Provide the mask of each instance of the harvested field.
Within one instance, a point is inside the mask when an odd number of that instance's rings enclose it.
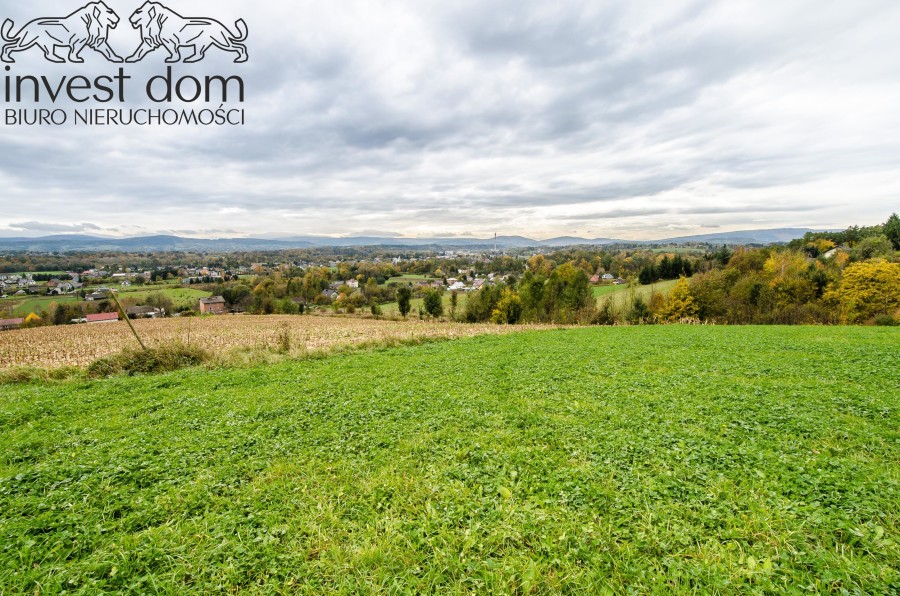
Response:
[[[499,334],[529,328],[524,326],[504,327],[493,325],[472,325],[440,322],[396,321],[318,316],[247,316],[200,317],[134,321],[135,327],[149,347],[171,342],[182,342],[199,346],[216,355],[222,355],[239,348],[276,348],[287,331],[291,345],[309,350],[322,350],[367,343],[442,338],[452,339],[487,334]],[[68,366],[84,366],[98,359],[138,345],[125,322],[108,324],[44,327],[0,333],[0,370],[18,367],[30,367],[50,369]]]

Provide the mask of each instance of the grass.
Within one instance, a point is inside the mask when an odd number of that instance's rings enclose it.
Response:
[[[602,292],[598,293],[597,290],[602,290],[606,288],[602,286],[595,288],[595,295],[599,306],[607,296],[611,296],[612,301],[614,308],[620,311],[624,310],[630,298],[630,289],[625,285],[620,286],[612,286],[612,291]],[[634,287],[634,295],[643,298],[645,302],[649,302],[651,296],[654,292],[666,295],[676,285],[678,280],[667,280],[648,285],[642,285]]]
[[[31,297],[17,300],[12,298],[8,299],[6,306],[12,306],[12,315],[18,317],[24,317],[33,312],[45,311],[49,308],[50,304],[55,302],[59,304],[76,302],[79,299],[74,295]]]
[[[124,288],[118,288],[120,298],[140,301],[144,300],[150,295],[157,292],[170,296],[176,308],[180,306],[196,306],[199,298],[207,297],[211,294],[207,291],[179,286],[175,287],[166,284],[150,286],[135,286]],[[75,294],[59,296],[47,296],[23,298],[12,297],[0,302],[0,306],[11,311],[12,316],[26,317],[30,312],[46,311],[52,302],[61,303],[70,303],[79,302],[80,298]]]
[[[398,303],[394,302],[381,305],[382,313],[385,316],[400,316]],[[469,294],[461,291],[457,293],[458,298],[458,302],[456,314],[457,318],[461,318],[465,311],[465,305]],[[419,309],[424,310],[423,298],[411,299],[411,310],[408,316],[417,318]],[[444,317],[450,317],[451,299],[451,292],[445,291],[442,296],[444,311]]]
[[[160,293],[169,297],[173,302],[176,308],[180,306],[197,307],[198,299],[209,297],[211,292],[187,287],[175,287],[155,286],[150,288],[132,287],[128,288],[122,288],[119,295],[121,299],[128,299],[141,301],[147,299],[151,294]]]
[[[211,355],[200,347],[178,343],[149,348],[141,350],[134,348],[129,348],[118,354],[100,359],[92,363],[87,369],[87,373],[90,377],[99,378],[117,375],[132,375],[169,372],[186,368],[198,366],[212,359]]]
[[[773,593],[896,594],[900,587],[900,420],[897,328],[668,327],[553,330],[382,350],[247,369],[191,370],[156,376],[6,386],[0,396],[0,592],[7,593],[381,593],[627,593],[722,594]]]
[[[611,294],[623,291],[627,289],[627,286],[623,285],[604,285],[600,286],[595,286],[592,288],[594,297],[599,298]]]
[[[430,277],[426,275],[420,274],[405,274],[400,276],[390,278],[386,281],[385,285],[392,283],[399,283],[414,282],[430,280],[434,280],[437,278]]]

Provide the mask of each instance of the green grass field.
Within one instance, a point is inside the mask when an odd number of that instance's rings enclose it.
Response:
[[[199,298],[207,297],[211,294],[207,291],[183,287],[179,284],[173,287],[167,284],[149,286],[134,286],[126,288],[119,288],[119,299],[127,299],[140,301],[144,300],[151,294],[157,292],[163,293],[171,298],[176,306],[189,306],[196,307]],[[20,298],[11,297],[0,302],[0,307],[10,311],[12,316],[23,317],[32,312],[47,311],[51,303],[72,303],[81,300],[75,295],[65,295],[63,296],[47,296]]]
[[[411,274],[407,274],[397,277],[393,277],[387,280],[383,285],[387,285],[393,283],[401,284],[406,283],[413,283],[426,280],[431,280],[436,279],[425,275]]]
[[[618,286],[614,285],[604,285],[600,286],[593,286],[592,290],[595,298],[599,298],[607,295],[623,291],[627,289],[627,286],[621,285]]]
[[[162,376],[4,386],[0,397],[0,593],[229,593],[764,594],[897,594],[900,589],[900,379],[897,357],[900,330],[887,328],[669,326],[598,328],[535,332],[375,351],[247,369],[189,370]]]
[[[626,307],[630,298],[630,289],[625,285],[620,286],[600,286],[594,288],[594,295],[597,299],[598,306],[602,304],[609,296],[612,301],[613,307],[619,311],[623,311]],[[654,292],[666,295],[677,284],[677,280],[667,280],[648,285],[638,286],[634,287],[634,295],[642,297],[648,303],[651,296]]]
[[[11,298],[4,300],[0,306],[11,308],[12,315],[18,317],[24,317],[33,312],[47,311],[51,303],[68,303],[75,302],[79,299],[73,295],[65,295],[63,296],[47,296],[35,297],[33,296],[21,299]]]
[[[382,311],[385,316],[400,316],[399,305],[395,302],[381,305]],[[465,305],[469,294],[459,291],[458,296],[457,317],[461,317],[465,310]],[[423,302],[423,298],[411,299],[411,307],[410,316],[418,316],[419,309],[424,309]],[[450,317],[451,292],[444,292],[442,298],[444,309],[444,317]]]
[[[125,288],[121,290],[119,295],[120,299],[128,299],[141,301],[146,299],[149,295],[159,292],[171,298],[176,307],[183,306],[197,307],[198,299],[210,296],[210,292],[187,287],[182,287],[179,283],[178,287],[155,286],[148,288],[135,287]]]

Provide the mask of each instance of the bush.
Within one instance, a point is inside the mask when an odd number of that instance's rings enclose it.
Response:
[[[597,325],[609,326],[618,324],[618,316],[613,307],[613,304],[611,298],[607,297],[602,303],[599,309],[596,310],[592,319],[592,324]]]
[[[138,374],[154,374],[168,372],[199,365],[210,360],[210,354],[200,347],[178,343],[145,350],[128,349],[118,354],[100,359],[92,363],[87,369],[88,375],[94,378],[98,378],[124,374],[130,376]]]
[[[875,317],[874,322],[876,326],[900,326],[900,320],[896,319],[889,315],[883,314]]]
[[[285,324],[279,331],[276,337],[276,352],[283,354],[288,354],[291,350],[291,339],[290,328]]]

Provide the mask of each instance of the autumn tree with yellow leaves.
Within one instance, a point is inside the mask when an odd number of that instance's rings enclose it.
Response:
[[[687,319],[692,319],[697,317],[699,313],[699,308],[691,293],[691,288],[686,278],[682,277],[675,286],[671,289],[663,306],[657,315],[660,320],[667,322],[675,322]]]
[[[847,323],[860,323],[879,315],[900,315],[900,263],[893,263],[881,260],[877,260],[851,264],[844,271],[840,284],[826,294],[825,299],[830,302],[836,304],[840,311],[841,319]]]

